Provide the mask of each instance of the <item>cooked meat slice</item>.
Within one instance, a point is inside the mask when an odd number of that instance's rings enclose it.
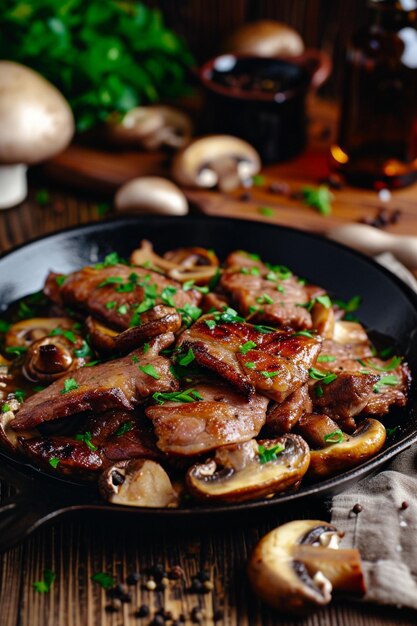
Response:
[[[117,265],[98,269],[89,266],[71,274],[67,277],[60,289],[60,298],[68,306],[85,311],[98,318],[103,320],[115,329],[124,330],[136,323],[137,317],[157,304],[168,304],[180,309],[186,306],[197,305],[201,299],[201,294],[195,290],[184,291],[179,282],[169,279],[157,272],[145,268]],[[45,289],[47,294],[51,292],[49,285],[51,280],[47,280]]]
[[[312,412],[312,403],[308,391],[308,385],[305,384],[289,396],[281,403],[272,403],[272,405],[268,410],[266,419],[265,430],[268,434],[275,436],[290,432],[304,414]]]
[[[223,383],[216,382],[211,384],[197,384],[192,388],[202,397],[201,401],[181,403],[173,402],[166,402],[162,405],[150,406],[145,410],[147,417],[151,419],[158,439],[157,446],[166,453],[186,456],[197,455],[227,444],[243,442],[257,436],[264,423],[268,401],[265,397],[256,394],[248,401],[227,386]]]
[[[89,472],[94,472],[102,468],[102,460],[98,452],[93,450],[82,441],[78,441],[69,437],[57,436],[52,436],[48,437],[40,437],[28,439],[19,439],[20,446],[25,455],[37,462],[35,463],[50,469],[53,467],[56,472],[67,475]]]
[[[375,386],[379,379],[379,375],[347,372],[340,372],[335,379],[327,384],[324,384],[318,381],[313,384],[311,395],[315,412],[323,413],[334,419],[344,431],[351,432],[357,427],[353,418],[357,415],[361,413],[367,404]]]
[[[143,349],[138,350],[121,359],[117,359],[89,368],[83,368],[74,372],[71,378],[61,378],[42,391],[29,398],[18,412],[12,427],[18,431],[33,427],[43,422],[60,418],[91,410],[101,412],[114,408],[132,410],[142,400],[157,391],[173,391],[177,389],[178,383],[170,371],[170,362],[164,357],[158,355],[161,350],[169,346],[175,337],[171,332],[153,340],[145,355]]]
[[[114,410],[100,414],[95,414],[88,419],[85,426],[87,432],[91,433],[93,443],[99,447],[101,452],[104,457],[113,461],[126,460],[136,458],[162,459],[163,455],[156,445],[156,439],[151,423],[144,417],[135,413]]]
[[[240,313],[254,322],[290,326],[297,329],[312,327],[312,320],[310,312],[304,306],[317,296],[325,293],[323,289],[312,285],[307,285],[283,266],[275,266],[267,265],[243,252],[239,251],[230,254],[226,262],[226,268],[220,280],[220,285],[233,299]]]
[[[43,290],[48,299],[52,301],[55,304],[61,306],[63,305],[63,301],[61,295],[61,290],[59,284],[61,275],[58,273],[50,271],[48,275],[45,282]]]
[[[211,292],[204,295],[202,301],[200,305],[204,313],[208,313],[210,311],[216,310],[220,311],[227,307],[231,305],[230,298],[226,297],[224,294],[220,294],[215,292]]]
[[[283,401],[294,391],[307,382],[309,369],[313,365],[320,350],[320,339],[286,331],[262,332],[252,325],[242,322],[227,323],[219,322],[212,329],[206,324],[214,318],[201,319],[181,335],[178,345],[187,350],[192,348],[197,363],[212,370],[231,384],[249,398],[255,390],[279,402]]]
[[[356,415],[360,412],[376,415],[383,415],[389,411],[390,406],[405,406],[411,375],[407,364],[400,361],[399,357],[394,357],[386,361],[373,356],[371,344],[342,344],[329,340],[325,340],[318,361],[318,366],[322,371],[334,373],[340,376],[343,372],[346,388],[348,376],[359,380],[352,380],[351,388],[357,390],[360,386],[364,394],[363,379],[366,374],[374,378],[374,382],[370,387],[367,400],[361,397],[361,408],[358,412],[355,400],[351,408],[348,396],[343,395],[339,398],[340,404],[332,401],[334,408],[330,415],[335,418],[337,409],[339,416]],[[327,407],[321,404],[313,397],[314,407]],[[323,397],[317,400],[321,402],[331,391],[331,387]],[[348,404],[343,406],[343,397]],[[351,412],[353,407],[355,412]]]

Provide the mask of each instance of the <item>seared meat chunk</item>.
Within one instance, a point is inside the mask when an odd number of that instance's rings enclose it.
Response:
[[[180,283],[152,270],[139,267],[130,267],[123,264],[98,269],[89,266],[69,275],[61,287],[59,295],[62,302],[66,305],[88,313],[105,321],[112,327],[119,330],[124,330],[135,324],[139,315],[158,304],[167,304],[179,309],[185,306],[196,305],[200,302],[202,296],[198,291],[191,289],[187,291],[182,290]],[[55,291],[50,287],[51,281],[47,279],[45,293],[57,297]]]
[[[272,403],[272,405],[268,410],[266,419],[265,430],[269,435],[281,435],[290,432],[304,414],[312,411],[312,403],[308,391],[308,385],[305,384],[290,395],[281,403]]]
[[[242,393],[249,397],[256,391],[261,393],[279,402],[283,401],[292,393],[307,382],[309,369],[314,363],[319,352],[321,343],[320,338],[311,337],[287,331],[271,331],[257,328],[244,322],[225,323],[220,321],[213,326],[215,320],[209,317],[200,320],[182,334],[178,343],[184,350],[192,349],[198,364],[210,369],[233,385]]]
[[[226,261],[226,269],[221,277],[220,284],[221,288],[232,297],[240,313],[246,317],[250,316],[251,322],[291,326],[297,329],[312,327],[312,320],[310,312],[305,306],[316,297],[325,293],[323,289],[312,285],[306,285],[294,275],[285,266],[275,266],[267,265],[245,253],[241,251],[232,253]]]
[[[18,412],[13,423],[13,428],[18,431],[33,427],[43,422],[60,418],[91,410],[101,412],[114,408],[132,410],[142,400],[157,391],[163,392],[177,390],[178,384],[170,371],[170,361],[164,357],[158,356],[160,351],[172,343],[174,336],[171,332],[153,340],[146,354],[142,348],[121,359],[116,359],[91,368],[83,368],[72,373],[72,378],[61,378],[42,391],[29,398]]]
[[[86,430],[91,433],[93,443],[99,447],[102,455],[107,459],[115,461],[137,458],[161,459],[163,455],[156,445],[156,438],[151,423],[141,415],[131,412],[115,410],[92,416],[86,423]]]
[[[209,384],[197,384],[192,388],[201,396],[201,401],[180,403],[174,402],[166,402],[162,405],[150,406],[145,410],[147,417],[151,419],[158,439],[157,445],[161,450],[173,454],[187,456],[200,454],[224,445],[246,441],[256,436],[265,422],[265,418],[268,401],[265,397],[256,394],[248,401],[225,384],[217,381]]]
[[[20,446],[25,455],[37,462],[36,463],[49,469],[53,467],[56,472],[69,475],[90,472],[94,472],[102,468],[102,460],[99,454],[96,450],[91,449],[82,441],[78,441],[69,437],[59,436],[50,436],[48,437],[40,437],[28,439],[19,439]]]

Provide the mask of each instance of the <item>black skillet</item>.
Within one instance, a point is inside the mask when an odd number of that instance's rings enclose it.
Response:
[[[330,293],[346,301],[358,293],[363,300],[359,313],[360,319],[367,327],[395,339],[417,379],[417,296],[393,275],[371,260],[347,248],[318,236],[287,228],[245,221],[209,218],[171,218],[127,217],[67,230],[36,240],[0,257],[0,301],[2,310],[13,301],[40,289],[49,269],[65,273],[100,260],[112,250],[127,257],[143,238],[151,239],[158,253],[178,247],[197,245],[215,249],[221,259],[230,251],[239,248],[258,253],[268,262],[288,265],[295,273],[326,288]],[[1,452],[0,474],[19,491],[0,507],[0,550],[4,550],[44,523],[62,515],[80,511],[95,512],[102,516],[128,517],[136,523],[157,525],[160,521],[166,525],[224,522],[273,512],[278,507],[295,509],[312,498],[325,498],[341,491],[381,466],[389,459],[417,441],[417,397],[413,393],[407,407],[386,420],[388,425],[401,424],[382,452],[360,467],[320,483],[304,486],[297,492],[258,502],[225,506],[199,506],[177,509],[149,509],[109,505],[100,500],[95,491],[55,477]]]

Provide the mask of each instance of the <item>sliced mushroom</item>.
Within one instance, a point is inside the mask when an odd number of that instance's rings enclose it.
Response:
[[[35,430],[27,431],[17,434],[10,426],[11,422],[15,419],[15,412],[20,408],[20,403],[16,399],[7,400],[7,405],[9,406],[9,410],[0,413],[0,443],[7,449],[15,452],[19,446],[19,439],[21,438],[28,439],[34,437],[38,434]]]
[[[189,247],[187,248],[181,248],[170,251],[164,254],[164,258],[186,270],[191,270],[205,266],[211,266],[218,267],[220,263],[214,251],[199,247]]]
[[[64,330],[71,330],[75,322],[71,318],[61,317],[51,317],[49,318],[34,318],[23,320],[12,325],[6,334],[5,339],[5,344],[6,350],[10,347],[28,347],[31,343],[47,336],[56,329],[60,328]]]
[[[187,485],[192,495],[199,500],[230,502],[239,502],[268,497],[297,487],[307,470],[309,462],[309,449],[305,441],[301,437],[291,434],[287,434],[279,438],[259,441],[252,440],[238,445],[224,446],[216,450],[214,458],[204,463],[195,465],[187,472]]]
[[[302,54],[304,50],[304,45],[301,36],[293,29],[286,24],[277,21],[269,20],[260,20],[242,25],[231,34],[225,41],[222,46],[222,50],[226,53],[236,53],[266,57],[281,56],[296,56]]]
[[[335,323],[334,312],[332,307],[327,307],[319,302],[315,302],[311,310],[312,326],[318,333],[320,335],[324,338],[332,339],[334,335]]]
[[[296,520],[280,526],[269,533],[257,544],[248,564],[248,574],[251,585],[255,593],[268,604],[282,612],[303,615],[330,603],[333,589],[350,593],[362,594],[366,592],[359,551],[355,549],[338,549],[340,537],[336,528],[329,523],[317,520]]]
[[[352,435],[346,435],[340,438],[340,443],[331,443],[328,438],[327,442],[323,441],[323,448],[318,450],[311,450],[311,458],[308,476],[317,479],[327,478],[339,473],[346,471],[365,462],[374,456],[380,451],[384,444],[386,439],[386,430],[382,423],[377,420],[370,418],[365,418]]]
[[[91,316],[88,316],[85,321],[85,325],[89,338],[91,344],[96,351],[101,354],[111,354],[115,349],[115,340],[118,335],[118,332],[106,326]]]
[[[361,324],[357,322],[347,321],[341,321],[339,320],[335,322],[334,327],[333,340],[338,343],[343,344],[348,344],[357,345],[362,344],[365,346],[369,346],[369,339],[365,330]]]
[[[192,187],[213,187],[218,186],[221,191],[231,191],[245,182],[260,171],[261,165],[260,157],[254,148],[246,142],[236,137],[225,135],[213,135],[199,138],[194,140],[175,155],[172,165],[172,174],[175,180],[181,185]]]
[[[178,503],[178,497],[165,470],[155,461],[141,459],[131,461],[126,464],[122,463],[112,466],[102,474],[99,483],[99,487],[103,497],[115,504],[143,507],[176,507]]]
[[[162,105],[139,107],[130,110],[121,120],[115,116],[110,117],[106,126],[106,136],[113,144],[139,146],[151,151],[157,150],[163,147],[178,149],[187,144],[192,135],[192,122],[187,114],[175,108]]]
[[[114,202],[115,206],[118,211],[129,211],[137,213],[183,215],[188,214],[188,205],[186,197],[183,193],[175,184],[168,180],[160,177],[152,176],[132,179],[120,187],[115,196]]]
[[[219,267],[213,263],[218,258],[216,256],[210,257],[213,261],[212,265],[197,265],[193,268],[189,266],[185,268],[182,264],[183,259],[179,262],[175,262],[167,258],[157,255],[153,250],[152,244],[148,240],[143,240],[139,248],[133,251],[130,259],[131,265],[144,266],[157,271],[163,271],[170,277],[182,283],[192,280],[199,285],[207,284],[215,275]],[[196,249],[181,249],[184,251]],[[197,256],[197,260],[201,257]]]
[[[28,348],[24,356],[24,360],[22,366],[22,373],[29,380],[33,382],[50,382],[57,379],[67,372],[77,369],[85,364],[88,359],[83,356],[77,356],[77,351],[80,350],[83,344],[83,340],[79,338],[73,341],[62,335],[55,335],[53,336],[47,336],[32,343]]]

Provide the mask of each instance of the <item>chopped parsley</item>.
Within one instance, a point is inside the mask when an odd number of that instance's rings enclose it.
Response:
[[[324,393],[323,387],[322,387],[320,383],[317,383],[314,387],[315,395],[318,399],[319,398],[323,397]]]
[[[388,428],[387,426],[386,431],[387,437],[393,437],[397,431],[399,427],[398,425],[392,428]]]
[[[270,276],[269,281],[272,275],[276,277],[272,280],[286,280],[293,275],[290,269],[286,266],[278,264],[279,265],[274,265],[269,263],[265,263],[269,271],[268,275]]]
[[[61,328],[54,328],[49,334],[49,336],[62,336],[72,343],[76,343],[77,339],[75,335],[72,331],[63,329]]]
[[[152,397],[157,403],[161,405],[168,401],[183,403],[187,403],[204,400],[199,392],[191,388],[182,391],[166,393],[160,392],[155,392]]]
[[[7,403],[3,403],[1,408],[1,412],[4,413],[5,413],[12,410],[9,404]]]
[[[324,436],[323,438],[326,443],[337,444],[343,441],[343,432],[339,429],[336,430]]]
[[[173,297],[176,293],[177,293],[178,289],[172,286],[166,286],[161,293],[161,299],[163,303],[171,307],[175,307],[175,303]]]
[[[259,213],[264,216],[269,217],[274,217],[275,213],[274,209],[270,208],[271,207],[261,206],[263,207],[258,207],[258,213]]]
[[[7,333],[10,328],[12,325],[11,323],[0,319],[0,333]]]
[[[379,393],[381,389],[381,387],[386,386],[393,386],[397,385],[400,381],[399,381],[398,377],[397,377],[393,375],[388,375],[386,376],[382,376],[380,379],[376,384],[373,389],[374,393]]]
[[[132,421],[128,421],[124,423],[115,431],[115,436],[120,437],[130,431],[134,428],[134,424]]]
[[[21,403],[23,402],[27,394],[26,393],[24,390],[17,389],[13,392],[16,400]]]
[[[94,573],[91,577],[91,580],[98,583],[103,589],[109,589],[115,586],[115,578],[109,574],[105,572],[96,572],[98,573]]]
[[[138,363],[139,361],[139,359],[137,355],[133,355],[132,358],[132,362],[134,363]]]
[[[55,281],[59,288],[60,287],[64,284],[64,283],[67,277],[66,275],[59,275],[55,277]]]
[[[245,362],[245,364],[244,364],[246,368],[250,369],[254,369],[256,366],[257,365],[253,362]]]
[[[128,262],[123,258],[119,256],[117,252],[113,251],[105,256],[104,261],[100,263],[93,265],[94,269],[101,269],[117,265],[119,264],[128,265]]]
[[[43,580],[32,583],[33,587],[39,593],[46,593],[50,591],[51,587],[55,580],[56,576],[52,570],[45,568],[43,571]]]
[[[181,314],[184,325],[188,328],[194,322],[200,317],[202,313],[202,309],[196,306],[189,303],[187,303],[181,308],[177,308],[177,311]]]
[[[223,323],[229,323],[244,322],[245,320],[239,315],[237,311],[230,307],[224,307],[223,312],[217,311],[213,313],[213,317],[216,322]]]
[[[93,353],[87,341],[83,340],[82,344],[80,348],[73,351],[75,357],[78,358],[84,358],[88,357],[93,356]]]
[[[273,304],[274,302],[274,301],[267,293],[263,293],[262,295],[256,298],[256,302],[260,304]]]
[[[361,296],[357,295],[355,295],[349,300],[347,302],[339,299],[334,299],[334,304],[336,305],[347,313],[351,313],[356,311],[359,307],[361,303]]]
[[[146,343],[143,344],[143,354],[146,355],[150,348],[150,344],[146,342]],[[135,357],[132,358],[132,359],[133,360]]]
[[[316,297],[309,301],[305,303],[303,303],[297,304],[297,306],[306,308],[308,311],[312,311],[311,310],[316,303],[318,303],[328,309],[331,308],[332,304],[330,297],[327,295],[322,295]]]
[[[332,355],[324,354],[318,355],[317,362],[324,362],[322,363],[329,362],[334,362],[336,359],[336,357]]]
[[[191,347],[186,354],[181,356],[177,359],[178,363],[182,366],[188,366],[191,362],[195,360],[195,356],[193,351]]]
[[[252,341],[248,341],[239,347],[239,351],[244,355],[249,351],[257,347],[257,344],[254,342]]]
[[[111,310],[111,309],[115,308],[117,303],[114,301],[108,301],[105,305],[106,309]]]
[[[124,279],[122,277],[118,276],[112,276],[105,279],[98,284],[98,288],[100,288],[104,287],[108,285],[116,284],[120,284],[123,283]]]
[[[210,280],[208,286],[209,291],[210,291],[214,290],[217,286],[220,280],[221,276],[221,271],[218,267],[213,277]]]
[[[195,282],[194,280],[191,280],[187,281],[182,284],[182,288],[184,291],[188,291],[192,289],[199,291],[200,293],[207,294],[210,290],[208,286],[199,286],[194,284]]]
[[[317,209],[321,215],[326,216],[330,215],[331,211],[331,203],[334,197],[334,196],[330,191],[327,185],[321,185],[317,187],[306,186],[302,188],[303,201],[308,206]]]
[[[75,435],[75,440],[84,442],[90,450],[95,451],[97,450],[97,448],[92,442],[92,437],[91,433],[87,431],[88,432],[82,433],[78,433],[80,434]]]
[[[259,276],[260,274],[260,269],[257,267],[256,266],[249,268],[245,267],[241,268],[240,273],[246,275]]]
[[[64,387],[62,391],[61,389],[61,394],[65,394],[67,393],[78,389],[78,385],[75,379],[73,378],[69,378],[64,381]]]
[[[262,174],[258,174],[253,176],[252,177],[252,184],[255,186],[264,186],[265,184],[265,176],[261,175]]]
[[[258,448],[259,460],[261,464],[265,464],[265,463],[277,460],[278,456],[277,455],[282,452],[286,448],[281,444],[276,444],[278,445],[268,448],[260,444]]]
[[[56,457],[51,457],[53,458],[49,459],[49,463],[52,468],[56,469],[60,462],[60,459]]]
[[[155,368],[150,364],[147,364],[143,366],[139,364],[139,369],[144,373],[149,376],[155,379],[155,380],[159,380],[160,376]]]
[[[207,319],[209,320],[205,320],[205,323],[211,331],[212,330],[216,327],[216,321],[212,319]]]
[[[122,315],[123,315],[127,314],[128,310],[128,308],[126,304],[122,304],[124,305],[119,306],[117,310],[118,313]]]
[[[279,376],[279,371],[274,371],[270,372],[266,371],[262,371],[261,373],[263,377],[268,378],[272,378],[277,376],[278,374]]]
[[[332,382],[337,378],[337,374],[327,372],[323,372],[313,367],[309,369],[309,375],[311,379],[317,380],[326,385]]]
[[[20,356],[28,351],[26,346],[10,346],[5,349],[5,353],[18,356]]]

